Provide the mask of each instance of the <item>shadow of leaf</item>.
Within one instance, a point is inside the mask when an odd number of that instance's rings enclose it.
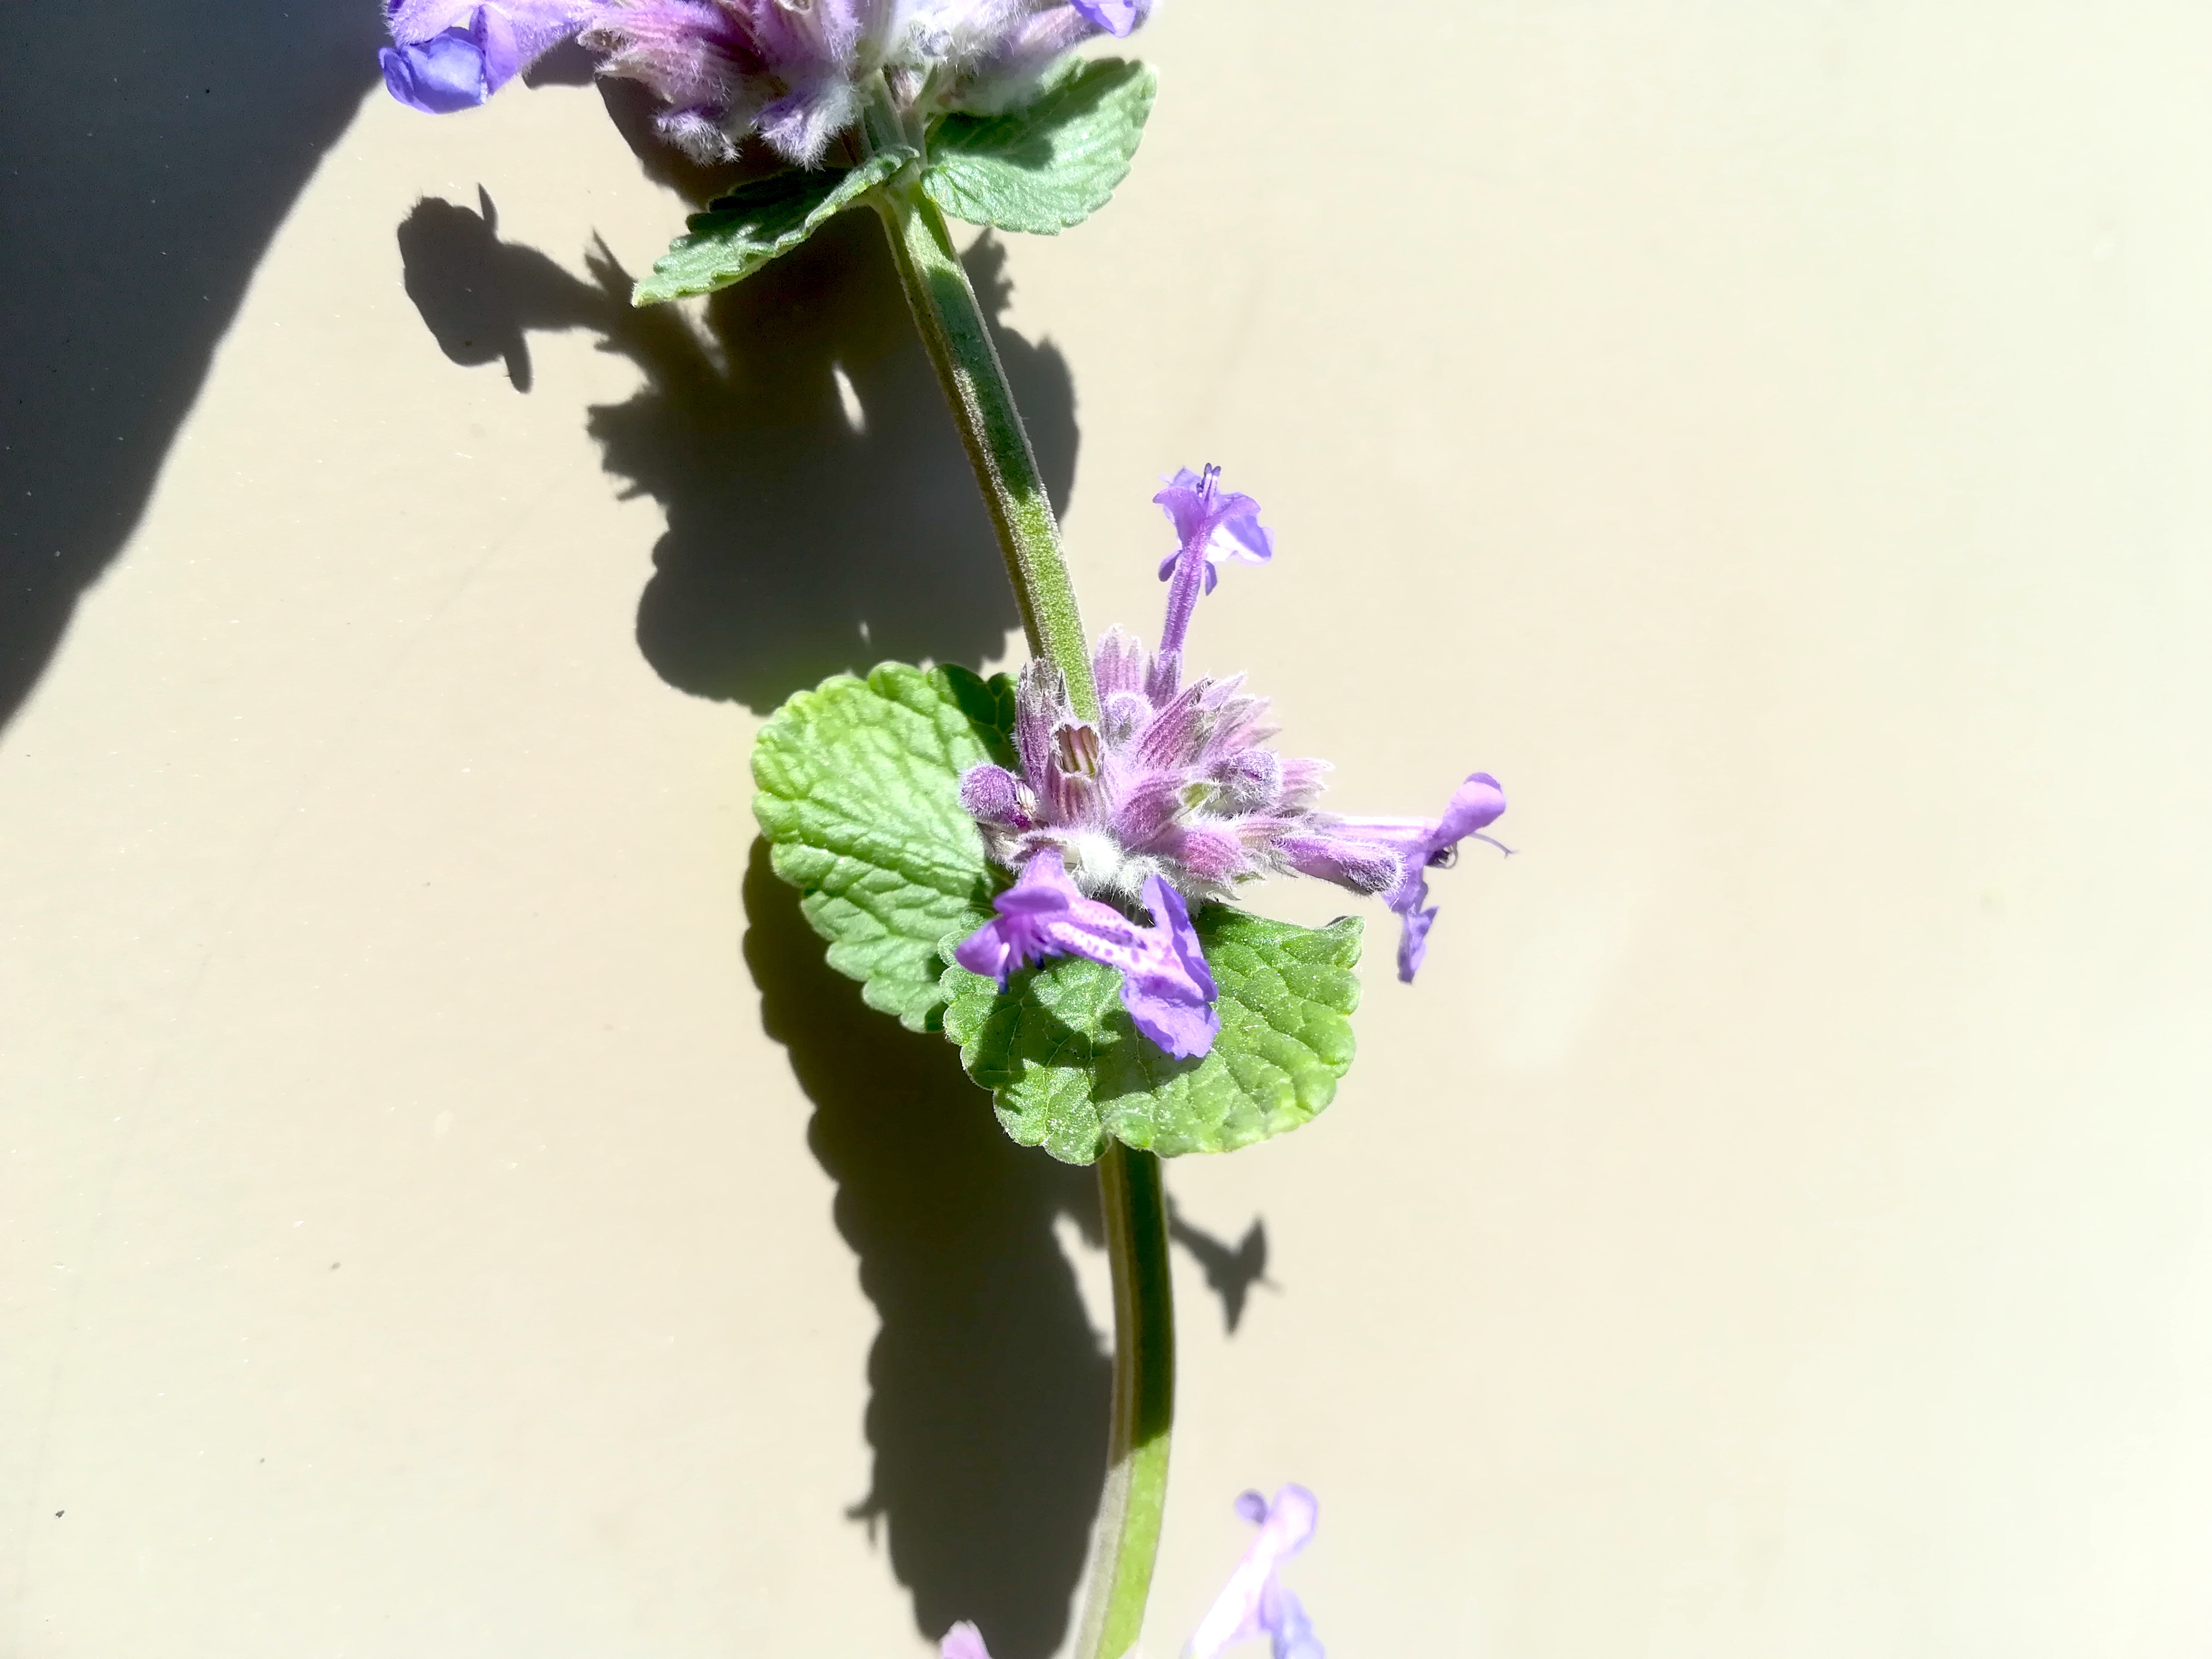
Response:
[[[867,1365],[872,1393],[865,1428],[874,1453],[872,1487],[850,1513],[885,1528],[894,1573],[912,1591],[917,1625],[933,1639],[957,1618],[977,1621],[998,1659],[1043,1659],[1063,1638],[1103,1480],[1109,1372],[1054,1226],[1066,1214],[1094,1238],[1098,1230],[1094,1177],[1011,1144],[941,1036],[911,1033],[861,1004],[857,986],[830,971],[792,890],[771,873],[765,842],[756,842],[744,887],[746,960],[761,990],[763,1028],[784,1047],[814,1109],[808,1145],[837,1186],[835,1223],[858,1259],[861,1285],[882,1321]]]
[[[883,659],[979,662],[999,653],[1018,617],[988,520],[872,213],[842,214],[803,246],[695,310],[628,306],[629,276],[602,246],[588,257],[591,281],[576,278],[540,252],[500,240],[494,204],[482,197],[477,211],[435,199],[421,202],[398,231],[407,289],[442,350],[458,363],[503,362],[519,391],[530,387],[529,334],[585,327],[642,371],[645,386],[629,400],[591,410],[586,424],[626,493],[652,495],[667,519],[636,613],[639,647],[665,681],[693,695],[735,700],[762,712],[836,671],[861,671]],[[1064,507],[1078,444],[1072,380],[1058,351],[1001,331],[998,341],[1055,506]],[[1003,246],[985,236],[965,256],[988,315],[1002,313],[1009,294]]]

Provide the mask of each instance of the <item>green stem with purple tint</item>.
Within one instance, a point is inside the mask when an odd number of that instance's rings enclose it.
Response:
[[[919,167],[910,167],[871,195],[885,226],[894,259],[924,344],[960,434],[1001,547],[1031,652],[1059,667],[1078,714],[1095,720],[1097,707],[1088,649],[1071,577],[1062,555],[1056,520],[985,317],[939,210],[921,189]],[[886,94],[870,106],[866,130],[872,144],[921,144],[922,135],[906,131]]]
[[[996,531],[1032,654],[1053,662],[1065,679],[1074,710],[1094,720],[1099,711],[1087,643],[1052,507],[988,327],[941,212],[921,189],[918,167],[911,167],[873,193],[902,285]],[[1113,1141],[1098,1164],[1101,1206],[1115,1301],[1115,1343],[1107,1467],[1075,1659],[1121,1659],[1139,1637],[1155,1565],[1165,1497],[1174,1401],[1174,1323],[1165,1202],[1158,1158]],[[925,149],[925,135],[908,130],[887,95],[878,95],[867,111],[866,134],[872,147],[896,143]]]

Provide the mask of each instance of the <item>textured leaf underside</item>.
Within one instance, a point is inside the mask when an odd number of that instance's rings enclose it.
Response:
[[[945,212],[972,223],[1007,230],[1050,234],[1079,223],[1105,204],[1127,173],[1140,141],[1158,85],[1155,72],[1142,64],[1108,58],[1073,62],[1047,83],[1032,102],[995,117],[947,116],[935,128],[922,188]]]
[[[1102,1152],[1107,1135],[1164,1156],[1232,1150],[1302,1126],[1328,1106],[1354,1054],[1349,1017],[1357,1006],[1360,921],[1348,917],[1319,931],[1274,921],[1223,906],[1206,906],[1193,918],[1219,988],[1220,1035],[1202,1060],[1175,1060],[1137,1033],[1120,1000],[1118,974],[1082,959],[1060,959],[1015,977],[1003,995],[991,981],[949,967],[945,1031],[961,1044],[963,1062],[976,1081],[993,1090],[1001,1124],[1018,1143],[1040,1146],[1062,1162],[1090,1163]]]
[[[1210,904],[1193,918],[1219,991],[1220,1035],[1202,1060],[1175,1060],[1136,1031],[1121,1002],[1119,974],[1084,959],[1062,958],[1013,975],[1007,989],[948,963],[957,941],[989,919],[991,896],[1008,878],[987,863],[980,835],[957,800],[960,774],[987,759],[1012,764],[1012,685],[1004,675],[986,682],[967,670],[885,664],[863,679],[841,675],[790,699],[762,731],[753,759],[757,816],[771,844],[775,872],[802,891],[802,911],[829,943],[830,965],[861,983],[864,1000],[916,1030],[941,1024],[973,1079],[993,1091],[1000,1121],[1012,1139],[1073,1164],[1094,1162],[1111,1137],[1162,1155],[1231,1150],[1301,1126],[1326,1108],[1351,1060],[1361,923],[1350,918],[1316,931]]]
[[[757,181],[711,204],[707,210],[688,219],[688,234],[677,239],[633,291],[633,304],[639,306],[710,293],[740,281],[772,259],[796,247],[835,214],[855,204],[866,192],[891,178],[917,155],[910,149],[892,146],[850,170],[787,171]]]

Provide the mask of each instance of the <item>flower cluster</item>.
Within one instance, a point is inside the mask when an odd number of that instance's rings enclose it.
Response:
[[[1225,561],[1267,563],[1273,548],[1251,497],[1222,489],[1218,468],[1181,472],[1154,498],[1173,522],[1180,545],[1160,568],[1170,586],[1162,640],[1152,653],[1117,629],[1103,638],[1093,658],[1100,712],[1096,722],[1078,718],[1059,673],[1033,660],[1018,681],[1015,738],[1019,773],[988,763],[963,775],[962,803],[981,830],[991,860],[1021,879],[998,900],[999,915],[959,947],[963,965],[999,976],[1042,955],[1076,954],[1123,969],[1126,1003],[1145,1032],[1172,1054],[1203,1053],[1211,1045],[1212,989],[1185,917],[1184,902],[1225,899],[1243,883],[1272,873],[1302,873],[1382,898],[1401,919],[1399,976],[1410,982],[1423,961],[1436,909],[1428,903],[1427,871],[1452,862],[1461,841],[1477,837],[1506,807],[1498,781],[1486,772],[1469,775],[1437,818],[1337,816],[1315,808],[1328,767],[1317,760],[1283,757],[1268,747],[1267,702],[1243,690],[1242,678],[1184,679],[1182,650],[1196,604]],[[1045,891],[1066,908],[1048,935],[1032,919]],[[1156,918],[1152,929],[1138,929],[1112,906],[1140,902]],[[1162,999],[1183,999],[1175,1022],[1161,1018]]]
[[[833,137],[859,121],[866,86],[879,73],[902,112],[919,120],[951,109],[989,113],[1018,102],[1045,70],[1087,38],[1128,35],[1147,15],[1152,0],[386,0],[392,45],[380,54],[388,88],[403,104],[436,114],[478,105],[544,52],[573,38],[600,57],[603,73],[641,82],[665,106],[658,121],[662,134],[701,161],[728,160],[750,132],[802,166],[817,162]]]
[[[1213,1604],[1183,1650],[1183,1659],[1213,1659],[1232,1644],[1263,1636],[1269,1638],[1273,1659],[1325,1659],[1325,1653],[1297,1597],[1279,1583],[1280,1565],[1302,1550],[1313,1536],[1317,1520],[1317,1501],[1310,1489],[1294,1484],[1284,1486],[1271,1502],[1256,1492],[1246,1492],[1237,1501],[1237,1512],[1260,1529]],[[939,1659],[991,1659],[978,1626],[964,1621],[954,1625],[941,1641]]]

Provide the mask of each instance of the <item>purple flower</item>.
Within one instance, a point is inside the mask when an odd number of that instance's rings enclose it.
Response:
[[[641,82],[664,105],[657,123],[661,134],[702,161],[729,161],[750,133],[803,166],[817,162],[834,137],[859,121],[865,86],[880,72],[902,110],[919,123],[951,110],[996,112],[1024,101],[1043,73],[1083,41],[1103,33],[1125,37],[1148,15],[1152,0],[386,0],[393,45],[380,54],[389,89],[401,102],[434,113],[477,106],[551,46],[575,35],[602,58],[603,73]]]
[[[1048,846],[1027,860],[1018,881],[994,901],[998,915],[957,945],[954,958],[969,971],[997,979],[1003,991],[1010,972],[1052,957],[1074,955],[1115,969],[1122,974],[1121,999],[1137,1028],[1164,1051],[1182,1059],[1208,1053],[1220,1025],[1213,1007],[1218,994],[1181,896],[1156,876],[1146,879],[1140,896],[1155,920],[1152,927],[1140,926],[1109,905],[1085,897],[1068,878],[1059,851]]]
[[[1278,848],[1294,869],[1364,891],[1380,892],[1404,924],[1398,956],[1399,978],[1410,983],[1425,958],[1426,936],[1437,912],[1427,904],[1426,870],[1455,863],[1459,842],[1469,838],[1481,840],[1509,854],[1512,850],[1481,831],[1505,811],[1506,801],[1502,787],[1490,773],[1471,774],[1454,793],[1441,818],[1312,817],[1310,828],[1280,839]],[[1395,878],[1386,887],[1378,884],[1384,872],[1375,854],[1386,849],[1395,860]]]
[[[948,1630],[941,1642],[939,1659],[991,1659],[978,1627],[971,1622],[962,1621],[955,1624]]]
[[[1251,497],[1220,489],[1216,467],[1198,474],[1182,471],[1156,498],[1173,522],[1181,544],[1162,569],[1170,586],[1161,647],[1153,654],[1116,629],[1103,638],[1093,658],[1101,715],[1094,723],[1076,717],[1056,672],[1040,661],[1027,665],[1018,681],[1015,738],[1019,771],[986,763],[963,775],[961,800],[982,831],[990,858],[1006,870],[1024,871],[1044,850],[1057,852],[1067,881],[1091,898],[1129,905],[1155,881],[1194,902],[1228,899],[1240,885],[1264,875],[1297,872],[1383,898],[1402,921],[1400,976],[1409,981],[1420,964],[1435,909],[1428,904],[1427,870],[1450,863],[1459,842],[1482,830],[1505,810],[1503,791],[1487,773],[1470,775],[1439,818],[1341,817],[1314,807],[1328,768],[1320,761],[1282,757],[1268,746],[1267,703],[1243,690],[1242,678],[1183,680],[1182,648],[1199,599],[1226,559],[1267,563],[1273,544]]]
[[[702,161],[728,160],[747,133],[757,132],[784,156],[806,166],[819,161],[831,139],[859,120],[865,84],[880,72],[901,110],[920,122],[951,109],[995,112],[1023,100],[1042,73],[1082,41],[1103,33],[1125,34],[1149,11],[1150,0],[611,0],[598,6],[585,42],[605,56],[605,72],[640,81],[663,102],[662,133]]]
[[[427,113],[447,113],[479,105],[544,52],[574,35],[587,23],[593,6],[569,0],[387,0],[386,23],[395,45],[379,52],[388,90],[397,100]]]
[[[1279,1565],[1304,1548],[1315,1533],[1318,1503],[1311,1491],[1294,1484],[1283,1486],[1271,1504],[1257,1492],[1246,1492],[1236,1502],[1238,1514],[1261,1528],[1183,1650],[1183,1659],[1213,1659],[1230,1645],[1265,1634],[1270,1638],[1273,1659],[1324,1659],[1324,1652],[1297,1596],[1279,1583]]]

